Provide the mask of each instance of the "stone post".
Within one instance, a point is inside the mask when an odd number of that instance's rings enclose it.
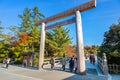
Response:
[[[38,69],[41,70],[42,68],[42,67],[44,60],[44,53],[45,41],[45,23],[42,23],[41,35],[40,40],[40,46],[39,59]]]
[[[86,74],[85,62],[84,51],[83,39],[82,28],[82,23],[81,16],[79,11],[76,11],[76,32],[77,40],[76,38],[77,42],[77,50],[78,64],[78,73],[81,74]]]
[[[103,71],[104,75],[108,75],[108,68],[106,55],[107,54],[103,53],[103,68],[104,70]]]

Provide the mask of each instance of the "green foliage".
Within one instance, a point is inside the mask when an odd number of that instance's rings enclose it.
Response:
[[[8,35],[1,32],[0,33],[0,57],[10,57],[12,60],[17,59],[18,63],[22,63],[23,56],[19,55],[23,52],[34,52],[39,53],[40,37],[40,27],[34,25],[34,21],[35,22],[39,20],[44,18],[44,15],[40,12],[39,11],[38,7],[34,7],[33,9],[25,8],[26,9],[22,12],[24,13],[17,16],[21,19],[21,23],[20,26],[10,26],[9,29],[11,32],[11,34],[8,34]],[[55,56],[63,56],[63,54],[67,52],[67,49],[71,43],[71,39],[68,34],[69,32],[69,30],[62,27],[57,27],[50,32],[46,32],[46,36],[45,51],[45,56],[49,57],[50,56],[54,55]],[[36,54],[35,57],[35,64],[38,65],[38,55],[40,54]],[[4,30],[3,29],[3,28],[0,23],[0,31]]]
[[[12,37],[6,34],[2,33],[3,29],[4,29],[2,25],[1,26],[1,21],[0,24],[0,54],[1,60],[2,62],[3,58],[9,56],[9,50],[11,46],[12,38]]]
[[[85,46],[84,49],[84,53],[87,54],[96,54],[99,48],[99,46],[91,45],[93,46]]]
[[[2,33],[3,27],[2,26],[2,22],[0,20],[0,33]]]
[[[112,58],[110,57],[117,57],[115,58],[120,57],[120,22],[117,23],[119,24],[115,24],[111,25],[109,31],[106,31],[104,35],[104,40],[101,47],[100,48],[99,56],[102,56],[102,53],[106,53],[107,54],[108,62],[110,58],[111,60]],[[112,63],[115,63],[119,60],[116,61]]]
[[[33,9],[25,8],[23,14],[17,16],[20,18],[21,18],[22,21],[21,26],[21,30],[19,31],[24,32],[26,32],[31,33],[32,29],[36,26],[34,26],[34,22],[35,22],[39,20],[44,18],[44,16],[41,12],[40,14],[38,7],[34,7]]]
[[[4,57],[9,57],[13,59],[17,58],[17,59],[20,63],[22,60],[22,55],[21,57],[20,53],[25,52],[37,52],[38,54],[39,50],[40,36],[39,37],[40,33],[39,27],[35,26],[34,27],[34,22],[38,21],[39,20],[44,18],[44,16],[41,12],[40,14],[38,7],[34,7],[33,9],[25,8],[26,9],[22,12],[24,13],[17,16],[21,19],[21,24],[18,28],[18,26],[10,26],[9,29],[11,32],[11,34],[7,35],[3,33],[0,32],[0,50],[1,48],[0,54],[0,58],[1,56]],[[1,22],[0,25],[0,31],[4,31],[1,29],[3,29],[1,25]],[[6,56],[3,56],[4,55]]]
[[[38,20],[43,18],[44,16],[41,12],[40,14],[38,7],[34,7],[33,9],[25,8],[23,12],[24,13],[17,16],[22,20],[21,26],[16,29],[15,27],[12,27],[9,29],[17,33],[18,39],[14,41],[14,45],[13,43],[12,46],[10,49],[13,55],[12,57],[14,58],[15,56],[21,63],[22,57],[20,54],[20,53],[25,52],[39,52],[39,46],[40,40],[39,42],[40,36],[39,37],[40,33],[39,27],[35,26],[34,27],[34,22],[38,21]],[[35,59],[36,61],[36,58]],[[38,61],[38,58],[37,59]]]
[[[64,53],[66,53],[67,48],[70,44],[71,43],[71,39],[68,35],[69,31],[68,29],[64,29],[63,27],[58,27],[54,29],[50,32],[47,32],[46,37],[46,49],[48,56],[52,55],[57,56],[63,56]]]

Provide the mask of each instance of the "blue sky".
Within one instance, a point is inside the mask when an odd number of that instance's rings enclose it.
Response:
[[[82,18],[83,32],[84,45],[100,45],[102,43],[104,34],[105,31],[109,30],[110,25],[114,23],[118,24],[116,23],[118,22],[118,18],[120,18],[120,0],[97,0],[97,4],[96,8],[89,10],[86,11],[81,13]],[[63,11],[71,8],[86,2],[91,0],[0,0],[0,21],[2,21],[2,26],[6,27],[7,28],[12,25],[19,25],[21,22],[20,18],[18,18],[18,14],[22,14],[24,9],[24,8],[28,7],[29,8],[33,8],[34,6],[38,6],[40,11],[41,12],[47,17]],[[76,44],[76,39],[75,24],[73,24],[65,26],[65,28],[69,28],[70,30],[70,37],[74,38],[72,39],[73,43],[71,44]],[[5,31],[7,32],[9,30],[5,30],[4,33]]]

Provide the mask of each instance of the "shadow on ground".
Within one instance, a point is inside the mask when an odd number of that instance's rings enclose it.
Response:
[[[62,80],[107,80],[107,78],[102,76],[92,75],[82,75],[76,74],[74,75],[69,77]]]
[[[14,66],[22,68],[30,69],[34,70],[38,70],[38,68],[36,67],[28,66],[24,67],[23,65],[11,65]]]

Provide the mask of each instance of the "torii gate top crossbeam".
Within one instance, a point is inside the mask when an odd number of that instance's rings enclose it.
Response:
[[[93,8],[97,7],[96,6],[96,0],[91,0],[91,1],[81,5],[75,7],[65,11],[57,14],[44,19],[40,20],[34,24],[37,25],[35,26],[41,25],[42,21],[43,22],[47,23],[50,22],[61,19],[62,18],[72,15],[77,11],[83,12],[83,11]]]

